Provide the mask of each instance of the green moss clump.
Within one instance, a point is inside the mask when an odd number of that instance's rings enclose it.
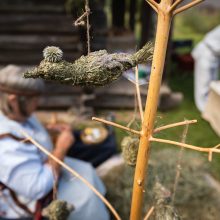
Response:
[[[42,213],[44,217],[48,217],[49,219],[50,220],[67,220],[68,217],[70,213],[74,210],[74,206],[70,204],[69,205],[66,201],[58,200],[53,200],[49,205],[49,206],[43,209],[43,213]]]
[[[139,138],[135,137],[128,136],[124,137],[121,143],[122,151],[122,155],[126,163],[127,164],[131,166],[135,166],[136,164],[138,151],[139,143]]]

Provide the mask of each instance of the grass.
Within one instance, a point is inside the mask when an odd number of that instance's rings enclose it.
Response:
[[[189,10],[176,16],[174,20],[174,25],[173,38],[177,40],[185,39],[189,39],[193,40],[194,44],[194,45],[198,43],[203,38],[206,33],[210,31],[218,25],[219,25],[220,15],[220,14],[219,10],[209,9],[203,9],[195,7],[195,8]]]
[[[188,142],[194,145],[201,146],[214,146],[219,143],[219,138],[212,129],[209,124],[209,123],[202,119],[200,112],[197,109],[194,103],[193,94],[193,79],[192,74],[188,73],[181,73],[177,75],[173,75],[170,81],[170,85],[173,91],[181,91],[184,95],[184,100],[179,107],[171,111],[165,112],[158,112],[156,122],[156,126],[160,126],[176,122],[182,121],[185,119],[197,119],[198,123],[190,126],[189,131],[187,137],[187,142]],[[157,137],[170,139],[171,140],[180,140],[181,135],[182,133],[183,127],[177,127],[164,131],[157,135]],[[132,112],[121,111],[123,112],[118,112],[119,116],[117,122],[126,125],[132,116]],[[119,129],[116,129],[118,144],[121,140],[127,133]],[[127,120],[123,120],[124,117]]]
[[[186,143],[188,143],[196,146],[213,147],[219,143],[220,143],[220,140],[207,121],[202,118],[201,113],[197,109],[194,103],[193,90],[193,73],[189,72],[183,72],[179,72],[171,75],[169,84],[173,91],[178,91],[184,93],[184,99],[180,106],[172,111],[164,112],[158,112],[156,120],[156,126],[160,126],[181,121],[185,119],[197,119],[198,123],[189,126]],[[179,127],[173,128],[161,132],[155,136],[159,138],[163,138],[176,141],[180,141],[181,136],[183,131],[183,126]],[[118,123],[126,125],[133,115],[133,112],[122,111],[118,111],[116,119]],[[214,155],[212,164],[213,172],[216,176],[220,177],[220,176],[216,175],[220,167],[220,155]],[[120,148],[120,143],[124,136],[128,135],[128,133],[123,131],[120,129],[116,129],[116,132],[118,145]],[[156,150],[159,150],[163,148],[177,148],[174,146],[165,144],[153,143],[152,148]],[[137,124],[132,127],[138,129]],[[208,154],[203,154],[206,159]],[[187,153],[191,153],[191,150],[187,150]]]

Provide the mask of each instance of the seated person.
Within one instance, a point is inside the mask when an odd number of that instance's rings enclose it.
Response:
[[[206,104],[208,99],[208,95],[210,90],[210,86],[211,82],[216,81],[219,79],[220,62],[220,25],[219,25],[211,31],[205,35],[204,39],[197,45],[196,46],[192,52],[192,56],[193,56],[195,62],[194,73],[194,91],[195,103],[200,112],[204,112]]]
[[[59,177],[58,180],[57,199],[65,200],[74,205],[75,209],[68,218],[70,220],[109,220],[109,215],[105,206],[102,202],[88,187],[75,177],[71,176],[68,172],[64,170],[56,163],[50,161],[46,155],[40,151],[32,143],[22,141],[24,138],[20,132],[22,129],[26,132],[58,158],[66,163],[88,180],[100,193],[104,194],[105,190],[104,185],[98,177],[90,164],[76,159],[64,157],[74,142],[74,138],[71,129],[67,126],[63,125],[59,127],[60,133],[54,146],[52,144],[49,135],[33,114],[37,106],[39,96],[44,88],[44,82],[38,79],[25,79],[21,76],[25,69],[11,65],[0,70],[0,168],[0,180],[1,184],[0,191],[0,220],[11,219],[33,219],[37,201],[46,196],[53,188],[55,176]]]

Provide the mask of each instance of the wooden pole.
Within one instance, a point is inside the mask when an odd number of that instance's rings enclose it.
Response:
[[[133,190],[132,201],[131,207],[130,220],[140,220],[142,217],[142,208],[143,198],[145,179],[147,172],[149,155],[150,145],[150,139],[153,133],[155,118],[156,117],[159,93],[164,66],[166,55],[168,40],[172,18],[180,9],[175,10],[178,5],[183,0],[162,0],[159,4],[152,0],[146,0],[151,6],[158,14],[157,30],[156,35],[154,51],[150,80],[149,84],[148,93],[144,115],[144,120],[142,126],[139,148],[133,186]],[[184,10],[190,7],[193,5],[189,3],[189,7],[184,6]],[[196,3],[201,0],[196,1]]]

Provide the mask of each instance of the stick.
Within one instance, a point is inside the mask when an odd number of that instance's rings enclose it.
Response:
[[[24,131],[21,131],[22,134],[33,144],[39,149],[43,152],[49,157],[56,162],[61,166],[68,171],[73,175],[79,179],[93,191],[103,202],[109,209],[115,217],[117,220],[121,220],[121,219],[116,211],[112,206],[100,192],[85,179],[79,174],[69,166],[67,165],[52,154],[50,152],[37,142],[29,135]]]
[[[173,15],[175,15],[188,9],[204,1],[205,0],[197,0],[193,1],[190,3],[175,10],[174,9]]]
[[[153,8],[156,13],[158,13],[158,8],[153,4],[151,0],[146,0],[149,5]]]
[[[165,3],[158,8],[158,15],[157,32],[155,42],[154,53],[153,58],[147,98],[145,108],[144,116],[144,120],[142,125],[140,141],[135,172],[133,187],[132,201],[131,208],[130,220],[139,220],[142,218],[141,213],[142,213],[143,193],[146,174],[147,172],[149,156],[150,148],[150,143],[149,138],[152,136],[155,118],[156,117],[157,107],[162,76],[165,61],[168,39],[172,17],[171,13],[161,13],[166,11],[170,8],[170,4],[171,0],[161,0]]]
[[[155,120],[157,111],[157,106],[159,97],[159,93],[161,82],[164,66],[166,55],[168,40],[173,14],[169,11],[173,4],[173,0],[161,0],[159,4],[152,0],[148,0],[151,6],[158,11],[158,16],[156,36],[152,66],[149,85],[148,90],[148,94],[145,107],[144,116],[144,120],[142,124],[141,134],[138,153],[133,186],[130,220],[140,220],[141,218],[143,198],[143,193],[145,182],[146,175],[148,168],[148,164],[150,148],[150,143],[153,139],[152,137],[154,125]],[[199,2],[194,3],[188,6],[181,9],[175,9],[179,12],[193,6]],[[210,154],[210,159],[213,151],[209,150]]]
[[[75,26],[84,26],[85,24],[84,19],[87,15],[87,11],[83,13],[74,23]]]
[[[155,208],[156,207],[152,206],[144,218],[144,220],[148,220],[149,218],[152,214]]]
[[[126,126],[126,127],[130,128],[130,127],[134,122],[136,120],[137,110],[137,96],[135,91],[134,98],[134,111],[133,116],[129,122]]]
[[[171,12],[184,0],[176,0],[173,4],[170,9],[170,13]]]
[[[87,25],[87,40],[88,54],[91,52],[90,39],[90,24],[89,17],[90,13],[89,0],[84,0],[86,1],[85,5],[85,9],[87,13],[86,12],[87,23],[86,21]]]
[[[179,153],[178,160],[177,164],[176,173],[174,184],[173,191],[172,200],[173,205],[174,203],[175,197],[178,184],[180,176],[181,170],[181,166],[182,162],[183,152],[184,148],[182,146],[181,149]],[[188,132],[189,124],[187,124],[184,129],[181,140],[181,143],[185,143],[186,141],[186,137]]]
[[[220,144],[212,148],[208,148],[197,146],[187,144],[174,141],[163,139],[155,138],[151,137],[150,140],[152,142],[166,143],[168,144],[175,145],[179,147],[187,148],[193,150],[201,152],[205,152],[210,154],[215,153],[220,153],[220,149],[216,149],[219,147],[220,147]]]
[[[154,133],[160,132],[160,131],[171,128],[179,126],[193,124],[193,123],[197,123],[197,120],[184,120],[186,121],[171,124],[159,127],[159,128],[154,129]]]
[[[124,126],[118,124],[113,122],[98,118],[94,117],[92,117],[92,120],[104,123],[110,125],[111,125],[118,128],[131,132],[138,135],[141,135],[140,132]]]
[[[141,122],[143,123],[143,117],[144,119],[143,114],[143,108],[141,98],[141,96],[139,84],[138,70],[138,66],[136,66],[135,71],[135,80],[136,92],[138,104],[140,114],[141,118]]]

